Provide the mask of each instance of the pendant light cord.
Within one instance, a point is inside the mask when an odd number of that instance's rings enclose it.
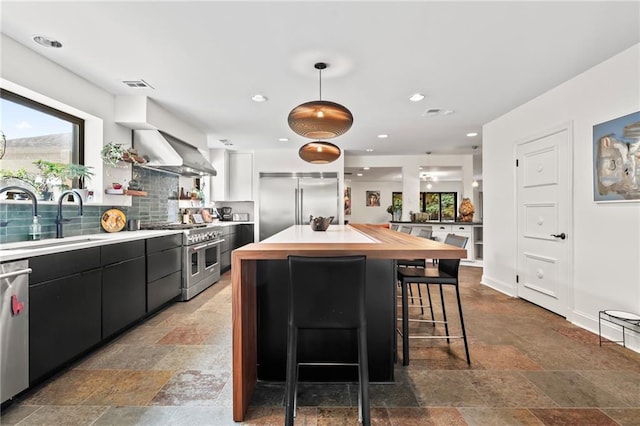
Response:
[[[322,100],[322,78],[321,74],[322,72],[322,68],[320,68],[319,71],[319,100]]]

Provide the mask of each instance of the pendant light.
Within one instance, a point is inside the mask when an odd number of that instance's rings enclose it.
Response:
[[[341,154],[341,151],[339,147],[331,143],[324,141],[313,141],[315,142],[310,142],[302,146],[299,151],[299,156],[305,161],[314,164],[327,164],[332,162],[339,158]]]
[[[353,117],[350,111],[345,107],[336,103],[322,100],[322,93],[321,72],[329,66],[326,63],[320,62],[313,66],[319,70],[319,89],[320,99],[315,101],[306,102],[292,109],[288,117],[288,123],[291,129],[296,133],[301,136],[313,139],[327,139],[336,137],[345,133],[351,128],[353,121]]]

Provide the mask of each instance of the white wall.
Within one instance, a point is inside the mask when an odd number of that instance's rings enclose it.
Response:
[[[93,167],[96,175],[88,184],[89,188],[95,191],[96,202],[113,205],[130,205],[130,197],[104,194],[104,189],[112,183],[131,179],[131,166],[127,165],[122,168],[104,167],[99,152],[106,143],[113,142],[131,146],[131,132],[129,128],[116,123],[116,97],[112,94],[51,61],[1,33],[1,63],[0,72],[2,87],[42,103],[85,119],[85,164]],[[149,103],[148,112],[154,123],[163,123],[163,129],[177,137],[191,143],[199,148],[206,148],[206,136],[187,123],[173,116],[155,103]]]
[[[592,191],[593,168],[592,147],[592,126],[640,110],[640,44],[615,56],[567,82],[485,125],[483,129],[484,240],[484,283],[515,296],[516,234],[514,143],[565,123],[571,123],[573,131],[573,229],[568,231],[573,251],[573,280],[569,284],[569,299],[573,304],[568,320],[597,333],[598,310],[617,309],[640,313],[640,202],[608,204],[594,203]],[[631,346],[640,350],[640,339],[632,339]]]
[[[400,183],[399,192],[403,192],[402,207],[402,220],[410,221],[409,211],[415,212],[420,211],[419,197],[421,191],[427,191],[420,181],[420,166],[429,166],[460,167],[462,171],[462,181],[458,182],[455,190],[458,194],[458,200],[462,201],[462,197],[468,197],[476,206],[478,190],[473,188],[473,155],[428,155],[384,155],[374,156],[350,155],[345,158],[345,167],[401,167],[403,176],[408,177]],[[448,187],[442,186],[447,189],[437,189],[436,183],[431,191],[449,191]],[[409,198],[403,194],[416,194]],[[362,214],[353,212],[353,199],[352,202],[352,214]],[[358,222],[358,220],[351,218],[351,222]],[[385,214],[389,202],[384,207]],[[479,220],[478,216],[474,216],[474,220]],[[381,208],[384,202],[381,200]],[[351,194],[353,198],[353,188]]]
[[[391,204],[392,192],[402,192],[403,188],[401,181],[393,182],[389,181],[385,182],[375,181],[371,182],[363,181],[345,181],[345,186],[351,187],[351,215],[345,216],[345,219],[352,223],[384,223],[388,222],[392,219],[392,215],[386,212],[387,207]],[[366,206],[366,191],[380,191],[380,206],[376,207]]]
[[[392,217],[386,210],[391,203],[392,192],[403,192],[403,182],[399,181],[354,181],[349,179],[345,181],[345,186],[351,187],[351,215],[345,216],[345,219],[353,223],[385,223],[390,221]],[[432,183],[432,189],[426,189],[427,182],[420,182],[420,192],[458,192],[458,206],[462,198],[462,181],[441,181]],[[381,195],[380,200],[380,207],[370,207],[366,205],[366,191],[379,190]],[[413,210],[414,213],[419,210]]]

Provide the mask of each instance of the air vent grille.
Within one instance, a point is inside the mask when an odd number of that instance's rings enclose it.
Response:
[[[441,116],[449,115],[454,113],[454,111],[452,110],[440,108],[429,108],[422,113],[422,116],[428,117]]]
[[[223,145],[228,146],[233,146],[233,144],[230,140],[226,139],[221,139],[219,140]]]
[[[126,80],[122,82],[129,87],[134,88],[147,88],[154,89],[154,87],[153,87],[145,81],[141,79],[139,80]]]

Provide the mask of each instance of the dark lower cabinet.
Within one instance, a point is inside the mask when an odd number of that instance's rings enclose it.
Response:
[[[147,240],[147,282],[146,286],[147,290],[147,312],[152,312],[182,294],[182,236],[179,234],[169,236],[153,238]]]
[[[238,224],[236,225],[230,225],[223,228],[223,237],[225,240],[221,247],[221,273],[229,269],[231,265],[231,257],[232,251],[247,244],[254,242],[254,224]]]
[[[30,307],[29,356],[30,380],[31,385],[100,342],[101,338],[101,285],[102,271],[97,269],[55,279],[30,286],[29,299]]]
[[[182,234],[132,241],[29,258],[29,264],[33,271],[29,283],[29,346],[30,385],[36,384],[95,347],[173,299],[181,293],[182,259],[181,254]]]
[[[146,312],[146,290],[145,267],[145,257],[133,259],[107,266],[103,269],[102,292],[102,337],[107,338],[143,317]]]
[[[108,338],[143,317],[146,312],[146,276],[145,243],[143,239],[129,242],[101,246],[101,264],[103,268],[102,287],[102,339]]]

